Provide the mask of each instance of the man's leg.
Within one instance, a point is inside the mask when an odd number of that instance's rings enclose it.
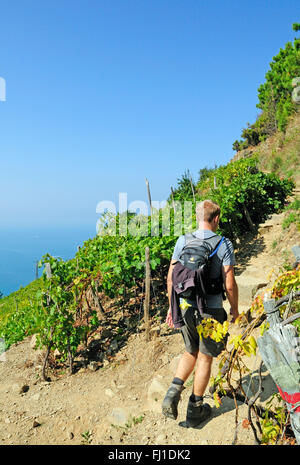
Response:
[[[175,374],[175,376],[167,392],[162,404],[162,412],[165,416],[176,419],[178,414],[177,408],[184,383],[188,378],[194,369],[197,360],[199,349],[199,336],[196,327],[196,316],[198,312],[197,308],[190,307],[183,313],[183,317],[185,324],[181,327],[181,331],[185,345],[185,350],[178,364]]]
[[[196,365],[192,395],[190,397],[188,402],[186,420],[185,427],[196,427],[211,416],[211,407],[207,404],[203,404],[203,397],[210,378],[212,361],[213,361],[213,357],[209,355],[204,354],[199,351]]]
[[[197,359],[198,352],[192,353],[185,351],[181,357],[176,370],[174,378],[169,388],[163,401],[162,408],[162,414],[170,418],[176,419],[178,415],[177,407],[179,402],[184,383],[188,378],[192,372],[195,366]]]
[[[194,379],[193,392],[195,396],[203,396],[209,381],[211,373],[211,369],[213,357],[199,352],[198,355],[197,362]]]
[[[223,349],[223,345],[214,341],[209,338],[207,339],[203,338],[199,343],[199,352],[198,354],[193,387],[193,392],[189,399],[187,410],[186,423],[186,427],[198,427],[201,423],[209,418],[211,414],[211,407],[207,404],[203,403],[203,397],[209,381],[211,373],[211,368],[213,360]]]
[[[197,360],[198,352],[194,353],[190,353],[186,351],[185,351],[181,357],[176,370],[175,377],[180,379],[184,382],[186,381],[192,372],[195,366]]]

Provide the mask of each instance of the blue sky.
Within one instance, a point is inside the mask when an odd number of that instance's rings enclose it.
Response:
[[[145,177],[149,180],[153,200],[163,201],[187,168],[197,180],[199,168],[227,163],[233,156],[232,143],[239,138],[243,127],[256,119],[257,89],[262,82],[273,56],[289,41],[295,37],[291,24],[299,21],[299,0],[244,0],[240,1],[172,0],[11,0],[1,4],[0,51],[0,76],[6,80],[6,102],[0,101],[0,146],[1,168],[0,201],[0,225],[45,224],[95,224],[97,219],[96,208],[99,201],[112,200],[118,208],[118,192],[128,192],[128,202],[147,199]]]

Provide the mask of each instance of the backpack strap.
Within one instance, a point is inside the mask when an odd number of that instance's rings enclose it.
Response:
[[[226,237],[221,237],[220,241],[217,244],[217,245],[214,250],[209,257],[212,257],[218,250],[225,238]],[[215,237],[214,235],[213,237]]]
[[[186,233],[185,236],[185,245],[195,239],[197,240],[204,241],[210,241],[210,239],[214,239],[217,238],[217,241],[213,249],[213,252],[208,256],[211,257],[217,252],[217,251],[221,245],[225,238],[226,237],[221,237],[216,234],[208,238],[199,238],[193,233]]]
[[[189,242],[193,240],[193,239],[197,239],[197,237],[193,234],[195,233],[187,233],[183,236],[185,237],[185,245]]]

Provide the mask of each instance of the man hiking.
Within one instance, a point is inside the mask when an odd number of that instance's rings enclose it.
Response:
[[[216,342],[209,338],[200,338],[196,328],[204,318],[213,318],[221,323],[227,320],[227,315],[223,307],[223,297],[221,289],[217,294],[206,295],[206,305],[199,310],[198,301],[185,298],[185,306],[181,305],[177,315],[173,298],[176,263],[183,269],[182,262],[182,252],[186,242],[186,236],[180,236],[177,241],[170,264],[167,280],[168,295],[170,304],[166,321],[169,326],[180,328],[185,343],[185,351],[181,357],[172,382],[166,394],[162,404],[162,413],[167,417],[176,419],[178,414],[177,407],[184,384],[195,367],[193,390],[188,402],[185,427],[196,427],[211,416],[211,407],[203,402],[203,397],[210,378],[213,357],[217,357],[225,347],[226,342]],[[222,285],[225,289],[226,295],[231,306],[230,312],[234,321],[238,316],[238,289],[234,274],[235,257],[231,240],[223,238],[211,259],[210,278],[221,276]],[[196,213],[198,228],[192,235],[209,243],[218,241],[222,238],[215,234],[219,226],[220,212],[220,207],[210,200],[205,200],[197,204]]]

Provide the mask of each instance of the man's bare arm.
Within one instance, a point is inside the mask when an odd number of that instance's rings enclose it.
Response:
[[[223,278],[226,294],[231,307],[231,308],[230,312],[233,316],[234,321],[239,315],[238,306],[238,287],[235,278],[233,265],[228,265],[222,267]]]
[[[171,312],[171,304],[172,284],[172,275],[174,267],[177,261],[171,260],[168,272],[167,279],[167,289],[169,304],[169,309],[167,315],[166,323],[171,327],[175,326],[173,324]]]
[[[174,267],[177,261],[171,260],[168,272],[167,279],[167,290],[169,302],[169,305],[171,305],[171,301],[172,285],[172,275]]]

